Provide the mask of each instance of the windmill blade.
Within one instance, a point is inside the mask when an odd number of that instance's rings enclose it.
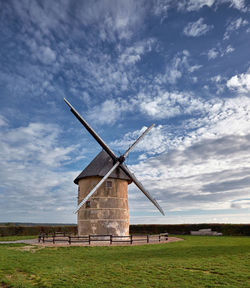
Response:
[[[153,124],[145,130],[138,138],[126,151],[123,155],[124,159],[128,154],[135,146],[136,145],[140,142],[145,135],[156,125],[154,124]]]
[[[81,116],[71,104],[64,98],[64,100],[68,106],[69,106],[71,111],[80,122],[94,138],[101,146],[109,155],[114,161],[116,161],[118,160],[115,154],[114,153],[108,146],[94,130],[87,122],[86,120],[81,117]]]
[[[120,164],[120,166],[123,170],[132,180],[135,184],[145,195],[155,206],[161,213],[162,215],[166,215],[165,214],[163,210],[157,202],[144,187],[140,182],[135,176],[134,174],[130,172],[130,171],[125,164]]]
[[[118,160],[116,163],[109,171],[101,180],[90,192],[80,203],[77,208],[75,212],[74,211],[75,215],[79,210],[90,197],[96,192],[103,183],[111,174],[120,164],[120,163]]]

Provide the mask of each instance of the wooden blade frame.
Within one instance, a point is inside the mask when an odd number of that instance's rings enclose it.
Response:
[[[100,145],[109,155],[114,161],[116,163],[111,169],[102,179],[80,203],[76,211],[76,214],[78,211],[82,206],[95,192],[109,176],[118,166],[128,175],[135,184],[144,194],[155,206],[161,213],[163,215],[165,215],[163,210],[157,202],[143,186],[135,176],[135,175],[131,173],[127,166],[123,164],[125,158],[128,154],[135,146],[135,145],[139,143],[142,139],[154,126],[155,125],[152,125],[146,129],[143,133],[126,151],[123,155],[118,158],[116,156],[114,153],[108,146],[86,121],[81,116],[69,102],[64,98],[64,100],[68,106],[69,106],[71,111],[75,116]]]

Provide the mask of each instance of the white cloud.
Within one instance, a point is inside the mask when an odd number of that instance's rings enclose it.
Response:
[[[185,70],[189,70],[190,66],[188,60],[190,56],[190,52],[186,50],[182,50],[184,51],[178,53],[174,56],[172,61],[166,67],[165,73],[156,75],[155,80],[156,84],[157,84],[161,85],[166,83],[174,84],[182,77],[183,73]]]
[[[123,65],[127,66],[132,64],[133,65],[137,62],[141,60],[142,56],[147,52],[151,51],[152,47],[152,46],[155,42],[155,40],[153,39],[147,39],[147,40],[136,43],[134,45],[127,48],[123,51],[119,57],[119,63]]]
[[[179,9],[183,10],[192,11],[197,11],[201,9],[202,7],[206,6],[210,7],[214,4],[215,0],[188,0],[186,1],[178,1],[178,5]]]
[[[248,25],[249,22],[246,20],[245,20],[240,17],[241,18],[234,19],[236,20],[230,21],[231,22],[227,25],[226,30],[225,34],[224,32],[224,38],[222,39],[226,40],[230,38],[231,33],[232,33],[240,29],[240,28],[245,26]]]
[[[170,103],[167,107],[168,97],[172,99],[175,106],[182,105],[181,115],[186,115],[191,111],[197,111],[199,118],[192,118],[183,122],[180,126],[176,125],[172,127],[169,125],[161,125],[154,127],[149,136],[146,136],[142,143],[139,144],[136,149],[150,154],[159,153],[180,147],[184,148],[204,139],[216,139],[216,137],[223,137],[231,134],[240,135],[247,135],[250,128],[250,116],[248,112],[250,109],[250,100],[245,96],[224,100],[218,98],[208,101],[202,101],[189,94],[173,94],[164,93],[162,100],[167,103],[157,106],[153,106],[153,111],[148,108],[144,112],[149,114],[153,118],[163,117],[164,119],[172,114],[167,115],[169,110],[171,114],[172,107]],[[141,133],[140,129],[125,135],[122,141],[114,142],[114,146],[125,148],[132,143],[133,140]],[[149,102],[149,107],[151,107],[151,102]],[[220,77],[218,76],[218,81],[220,81]],[[184,109],[188,106],[187,111]],[[153,97],[150,101],[154,101]],[[189,102],[191,107],[188,107]]]
[[[32,56],[33,58],[38,60],[45,64],[50,64],[56,60],[56,53],[48,46],[40,45],[33,39],[31,40],[27,40],[26,43],[29,46],[32,53]]]
[[[249,175],[250,169],[250,162],[247,156],[250,151],[249,139],[250,123],[250,100],[246,97],[239,97],[234,99],[220,100],[219,98],[211,103],[207,103],[206,113],[201,117],[183,122],[181,126],[156,126],[152,131],[135,149],[144,154],[139,163],[130,167],[145,186],[157,199],[161,200],[161,205],[168,211],[200,209],[205,210],[230,209],[232,202],[244,197],[250,197],[248,188],[250,183]],[[121,141],[112,143],[115,147],[126,149],[142,131],[136,131],[126,135]],[[138,195],[140,202],[145,205],[144,209],[150,209],[150,205]],[[140,209],[136,201],[131,205]],[[160,156],[151,157],[155,154]]]
[[[208,54],[208,58],[209,60],[217,58],[217,57],[219,54],[219,52],[214,48],[213,48],[209,50],[207,56]]]
[[[232,3],[231,4],[230,6],[235,8],[243,12],[246,12],[248,10],[245,4],[245,0],[230,0],[228,1]]]
[[[33,69],[19,81],[25,83],[21,86],[28,92],[22,94],[33,94],[32,88],[44,95],[54,90],[61,90],[60,94],[64,93],[63,89],[55,86],[54,76],[60,74],[59,80],[66,81],[65,86],[70,86],[71,92],[80,98],[83,90],[90,89],[94,92],[105,92],[117,94],[133,86],[136,78],[134,76],[137,61],[143,57],[151,49],[152,39],[148,39],[137,42],[128,41],[143,24],[146,8],[141,1],[125,1],[117,3],[117,1],[98,1],[94,3],[84,2],[78,2],[73,6],[68,0],[62,5],[58,3],[53,5],[48,1],[44,1],[43,5],[39,5],[35,2],[31,5],[26,1],[21,0],[17,3],[13,2],[14,14],[23,24],[22,32],[19,38],[29,48],[31,61],[21,69]],[[59,40],[69,36],[78,43],[79,36],[92,49],[86,49],[77,45],[69,45],[68,41],[63,42]],[[110,55],[109,51],[100,49],[104,42],[113,42],[114,46],[114,54]],[[127,40],[126,45],[118,45],[119,40]],[[38,61],[51,67],[46,68],[38,65]],[[14,79],[24,75],[22,70]],[[88,34],[90,26],[93,37]],[[74,26],[71,18],[74,13]],[[59,38],[54,37],[55,33]],[[48,75],[49,79],[45,79]]]
[[[190,12],[193,11],[198,11],[203,8],[209,8],[215,10],[219,7],[217,6],[227,3],[229,7],[231,7],[239,10],[242,12],[247,12],[248,10],[247,5],[246,5],[244,0],[181,0],[177,1],[165,0],[157,0],[154,9],[154,13],[157,15],[165,15],[163,16],[167,18],[168,12],[171,8],[177,7],[178,10]]]
[[[233,202],[232,201],[231,208],[243,209],[250,208],[250,199],[245,199],[243,200],[237,200]]]
[[[169,92],[157,85],[152,89],[147,90],[143,89],[136,95],[127,99],[114,98],[112,99],[106,100],[101,104],[96,106],[90,110],[88,117],[93,121],[100,124],[113,124],[122,117],[123,113],[130,111],[137,111],[148,116],[152,119],[158,120],[176,117],[182,115],[194,117],[196,115],[202,118],[205,115],[209,115],[215,111],[219,113],[218,109],[223,106],[235,103],[237,100],[230,102],[230,100],[224,102],[221,98],[214,98],[208,101],[189,92],[179,92],[177,91]],[[226,86],[239,92],[244,93],[249,92],[249,74],[242,74],[238,76],[236,75],[226,82],[226,78],[221,75],[216,75],[210,79],[217,88],[217,94],[223,92]],[[243,104],[247,102],[245,98]],[[219,117],[220,113],[215,116]]]
[[[216,94],[220,94],[224,91],[226,86],[225,84],[226,78],[221,75],[218,75],[211,77],[211,81],[213,82],[213,88],[215,85],[216,89]]]
[[[215,138],[220,135],[223,136],[232,134],[239,135],[244,135],[248,134],[250,122],[250,116],[248,112],[250,108],[250,98],[243,96],[234,98],[222,100],[223,99],[217,98],[213,99],[210,103],[207,103],[207,115],[197,120],[190,120],[190,122],[186,127],[190,129],[195,129],[194,134],[190,137],[186,138],[187,144],[190,143],[190,139],[194,140],[202,137],[207,138]],[[230,129],[227,128],[230,127]]]
[[[7,124],[7,120],[5,119],[6,118],[1,115],[0,116],[0,128],[2,126],[6,126]]]
[[[167,64],[166,68],[165,73],[161,74],[160,73],[156,75],[154,79],[155,84],[154,82],[155,87],[157,87],[157,85],[163,86],[167,83],[174,85],[184,76],[185,77],[189,77],[190,73],[192,73],[198,70],[202,67],[202,65],[194,64],[196,65],[191,65],[192,61],[192,58],[189,51],[187,50],[183,50],[183,51],[176,53],[170,62],[170,63]],[[190,78],[193,79],[195,78]]]
[[[150,151],[158,148],[152,145],[152,149],[148,151],[152,138],[160,147],[164,147],[168,153],[163,153],[157,157],[145,158],[136,165],[132,165],[131,168],[142,182],[157,199],[161,200],[161,205],[168,211],[185,211],[195,209],[209,210],[230,209],[233,204],[236,209],[235,203],[241,203],[241,199],[250,197],[249,190],[250,180],[249,176],[250,168],[250,161],[248,155],[250,151],[249,139],[250,119],[249,113],[250,105],[250,100],[246,97],[240,97],[233,99],[229,99],[222,102],[216,103],[207,110],[208,114],[197,120],[193,119],[183,125],[187,129],[185,133],[182,126],[180,135],[177,126],[171,136],[170,127],[158,127],[159,135],[153,133],[138,146],[145,155]],[[138,195],[142,204],[146,205],[145,209],[150,206]],[[246,205],[242,203],[241,208],[247,208]]]
[[[222,57],[226,55],[227,54],[232,53],[235,49],[230,45],[229,45],[224,48],[220,47],[216,48],[210,48],[212,49],[208,50],[207,55],[209,60],[214,59],[218,57]]]
[[[41,221],[41,217],[46,221],[51,222],[51,220],[61,222],[59,215],[54,214],[57,207],[67,207],[67,209],[73,211],[76,201],[74,198],[77,192],[72,181],[79,171],[64,171],[64,165],[71,163],[71,157],[79,151],[77,146],[71,146],[63,147],[60,143],[59,136],[62,132],[57,126],[49,124],[35,123],[29,123],[29,125],[15,128],[7,127],[2,127],[0,131],[0,157],[1,161],[0,180],[0,210],[5,212],[2,216],[3,221],[16,221],[18,216],[19,221],[23,221],[27,222],[34,221]],[[70,217],[66,222],[73,222],[74,217]],[[53,213],[55,218],[48,219]],[[13,213],[15,216],[13,220]]]
[[[149,116],[153,119],[159,119],[170,118],[182,115],[199,115],[205,113],[210,109],[212,104],[206,103],[205,101],[191,93],[185,92],[181,93],[177,91],[175,92],[168,92],[163,89],[155,89],[155,90],[147,92],[143,90],[136,95],[128,99],[114,98],[106,100],[100,104],[90,109],[89,108],[88,118],[92,121],[101,125],[104,124],[114,124],[119,119],[121,119],[123,113],[130,111],[138,111]]]
[[[201,18],[196,21],[197,22],[192,22],[188,23],[186,27],[185,27],[183,31],[186,36],[193,37],[197,37],[201,36],[205,34],[214,27],[212,26],[214,25],[208,25],[203,23],[204,19],[202,18]]]
[[[165,92],[159,92],[156,96],[152,96],[147,94],[142,93],[138,94],[137,103],[141,112],[146,114],[156,119],[160,119],[172,117],[179,115],[189,114],[199,112],[206,105],[203,105],[203,101],[197,97],[195,97],[189,93],[185,93],[171,92],[173,93]]]
[[[211,78],[212,81],[217,83],[221,82],[222,78],[221,75],[217,75]]]
[[[54,51],[49,47],[42,46],[41,48],[40,46],[40,53],[39,57],[41,61],[47,64],[51,64],[50,63],[55,61],[56,57],[56,55]]]
[[[112,95],[121,95],[122,92],[132,88],[141,78],[136,77],[138,70],[137,63],[144,60],[144,58],[156,44],[154,39],[149,38],[138,42],[134,42],[129,45],[117,45],[112,56],[109,52],[100,50],[99,47],[94,47],[87,53],[83,53],[80,51],[76,51],[72,48],[66,50],[65,58],[66,64],[72,65],[72,62],[76,68],[74,69],[67,70],[65,76],[71,81],[70,85],[77,87],[71,88],[74,94],[82,95],[82,89],[100,92],[106,95],[112,93]]]
[[[160,16],[160,15],[164,15],[165,18],[167,15],[168,10],[171,9],[172,5],[171,0],[170,1],[168,0],[158,0],[154,1],[153,11],[155,15]]]
[[[198,70],[203,66],[201,65],[194,65],[190,67],[189,66],[188,71],[191,73],[195,71]]]
[[[122,112],[128,111],[132,109],[127,101],[117,98],[119,99],[112,99],[106,100],[100,105],[93,107],[88,114],[88,118],[95,123],[98,123],[99,125],[108,124],[114,124],[121,116]]]
[[[168,148],[168,146],[171,141],[172,135],[171,136],[169,132],[168,134],[167,128],[162,126],[163,125],[157,125],[159,126],[153,128],[148,135],[145,136],[141,142],[137,145],[133,151],[137,151],[144,152],[146,153],[139,155],[139,160],[144,160],[148,158],[148,154],[152,154],[165,152]],[[116,147],[125,151],[129,146],[133,144],[136,139],[142,134],[146,127],[143,127],[139,130],[138,130],[131,132],[125,134],[122,139],[117,140],[112,142],[111,145],[112,147]]]
[[[217,211],[213,211],[213,213],[209,213],[203,212],[198,214],[194,213],[172,213],[167,210],[167,217],[159,217],[158,215],[152,216],[130,216],[130,224],[187,224],[194,223],[192,224],[199,223],[230,223],[228,224],[237,223],[244,223],[249,224],[250,213],[246,212],[236,213],[228,213],[226,214],[222,212],[221,213]],[[132,208],[135,212],[138,210],[138,206],[134,202]]]
[[[232,53],[235,49],[230,45],[228,45],[225,50],[225,54],[227,54]]]
[[[4,163],[8,163],[12,161],[21,161],[22,165],[25,165],[31,163],[33,164],[38,162],[47,166],[56,167],[60,165],[64,161],[69,160],[68,154],[73,151],[77,147],[73,146],[70,146],[66,148],[56,146],[58,137],[60,132],[59,128],[55,126],[47,124],[35,123],[31,123],[25,127],[21,127],[14,129],[2,130],[0,134],[4,134],[4,137],[2,137],[1,146],[1,157],[2,161],[7,161]]]
[[[82,93],[82,98],[84,102],[86,105],[90,105],[91,101],[91,98],[89,94],[85,91]]]
[[[86,26],[98,27],[96,30],[100,37],[104,41],[113,42],[117,39],[130,39],[134,33],[142,23],[145,16],[145,7],[142,1],[130,1],[132,0],[116,2],[118,1],[105,1],[87,2],[82,2],[77,4],[83,7],[76,8],[76,17]]]
[[[181,0],[183,1],[178,1],[178,5],[177,5],[180,10],[195,11],[197,11],[204,7],[204,6],[211,7],[214,5],[216,7],[222,4],[227,3],[229,4],[229,7],[232,7],[241,11],[244,12],[248,11],[244,0]]]
[[[65,26],[61,24],[67,24],[67,16],[69,9],[70,1],[63,1],[64,6],[60,1],[51,5],[50,1],[44,1],[42,5],[35,1],[30,2],[21,0],[19,1],[12,1],[12,8],[22,20],[22,28],[27,31],[30,31],[32,26],[36,25],[40,31],[46,35],[52,30],[60,33]]]
[[[241,19],[243,18],[239,18],[234,21],[230,22],[230,24],[227,28],[229,29],[227,30],[234,31],[239,29],[239,28],[248,24],[248,21],[246,20]]]
[[[226,85],[227,85],[228,88],[237,92],[237,93],[246,94],[250,93],[250,74],[246,73],[247,74],[241,73],[243,74],[236,75],[232,77],[228,80]]]

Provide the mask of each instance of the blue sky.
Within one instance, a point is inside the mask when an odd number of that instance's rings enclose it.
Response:
[[[95,156],[101,149],[72,115],[63,100],[65,96],[119,156],[145,128],[155,122],[155,127],[129,156],[126,163],[165,210],[166,216],[162,216],[134,185],[129,186],[130,223],[202,223],[206,222],[235,223],[250,223],[250,69],[250,3],[243,0],[117,1],[6,1],[0,0],[0,202],[0,221],[76,223],[76,216],[73,212],[76,206],[77,187],[72,181]]]

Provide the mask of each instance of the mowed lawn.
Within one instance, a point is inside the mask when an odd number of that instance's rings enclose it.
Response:
[[[3,241],[12,241],[21,240],[30,239],[34,239],[38,237],[36,236],[3,236],[5,237],[0,237],[0,242]]]
[[[181,236],[185,241],[166,244],[118,247],[63,247],[43,248],[21,244],[0,244],[0,287],[101,287],[182,287],[250,287],[250,237],[215,237]]]

